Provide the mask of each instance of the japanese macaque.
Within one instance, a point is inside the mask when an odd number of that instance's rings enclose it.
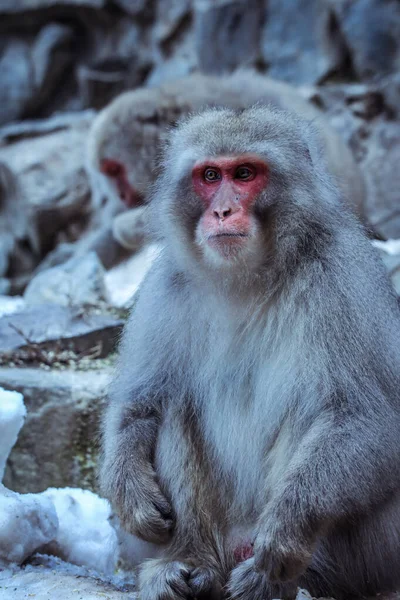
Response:
[[[13,266],[13,271],[23,270],[27,263],[31,265],[33,253],[37,252],[38,246],[36,227],[32,212],[24,198],[16,175],[4,162],[0,162],[0,277],[7,275],[11,259],[15,264]],[[19,246],[25,242],[28,244],[28,249]]]
[[[245,108],[257,103],[267,104],[293,111],[315,124],[320,131],[330,172],[337,177],[338,184],[356,212],[363,218],[364,185],[361,173],[356,164],[349,149],[330,126],[321,111],[302,98],[298,91],[286,84],[247,71],[239,71],[233,75],[219,78],[197,74],[169,83],[157,88],[143,88],[122,94],[97,116],[90,132],[88,146],[88,168],[95,205],[99,205],[103,196],[108,200],[101,210],[103,222],[110,222],[113,216],[124,209],[139,206],[146,201],[149,187],[156,177],[156,165],[161,143],[165,140],[169,128],[180,116],[211,106],[220,106],[237,109]],[[136,249],[143,238],[141,226],[134,211],[116,220],[113,229],[117,239],[124,247]]]
[[[383,265],[331,179],[314,128],[290,113],[265,107],[242,110],[214,109],[189,118],[172,132],[148,211],[163,249],[144,282],[122,340],[119,362],[104,420],[101,486],[128,531],[159,545],[163,556],[143,562],[138,573],[140,600],[177,600],[199,598],[258,600],[292,596],[299,585],[315,596],[332,596],[339,600],[395,589],[400,582],[400,313]]]

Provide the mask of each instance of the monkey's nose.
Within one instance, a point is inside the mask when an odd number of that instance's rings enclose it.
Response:
[[[223,220],[227,218],[239,210],[238,208],[234,208],[227,206],[226,206],[219,208],[221,207],[214,208],[213,213],[215,217],[219,220]]]

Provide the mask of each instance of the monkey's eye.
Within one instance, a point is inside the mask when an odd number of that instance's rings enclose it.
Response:
[[[255,175],[254,171],[250,168],[242,165],[238,167],[235,173],[235,178],[243,181],[247,181],[253,179]]]
[[[212,183],[221,179],[221,176],[219,171],[215,169],[211,168],[206,168],[204,172],[204,177],[205,181],[210,182]]]

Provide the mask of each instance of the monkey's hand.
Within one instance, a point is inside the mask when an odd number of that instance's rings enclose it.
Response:
[[[172,516],[172,507],[161,491],[157,482],[155,471],[149,463],[143,464],[131,464],[129,469],[121,469],[115,478],[108,485],[110,493],[108,495],[115,510],[120,519],[123,526],[127,531],[149,542],[157,544],[165,543],[170,539],[174,524]]]
[[[254,544],[254,567],[256,571],[265,573],[271,583],[282,583],[295,580],[303,573],[311,561],[313,550],[313,544],[309,542],[299,530],[293,531],[283,518],[275,517],[271,517],[261,522],[259,528]]]

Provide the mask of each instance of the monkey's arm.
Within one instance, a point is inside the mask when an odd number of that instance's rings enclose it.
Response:
[[[151,272],[142,286],[137,303],[125,329],[115,376],[110,388],[108,407],[103,417],[102,457],[100,471],[100,481],[103,493],[108,497],[126,529],[148,541],[159,543],[167,541],[173,525],[171,506],[160,489],[153,463],[159,426],[162,418],[162,404],[166,402],[164,381],[168,370],[166,355],[168,351],[162,335],[162,321],[168,314],[168,308],[161,310],[158,305],[161,283],[156,294],[152,282],[156,278]]]
[[[377,503],[384,501],[397,486],[400,479],[396,435],[399,425],[399,416],[384,399],[378,410],[352,416],[346,420],[346,415],[323,422],[316,422],[302,442],[291,463],[284,478],[273,495],[260,519],[254,548],[256,568],[269,573],[271,581],[281,581],[293,579],[301,573],[310,561],[315,544],[319,536],[340,521],[354,515],[365,513]],[[372,405],[378,406],[380,402],[374,399]]]
[[[135,391],[132,391],[131,402],[118,402],[117,398],[111,398],[111,403],[106,414],[104,430],[103,457],[100,473],[100,479],[103,492],[110,500],[125,528],[132,533],[150,542],[161,543],[168,540],[173,525],[171,506],[162,493],[157,482],[157,478],[152,464],[160,415],[157,406],[147,398],[134,397]]]

